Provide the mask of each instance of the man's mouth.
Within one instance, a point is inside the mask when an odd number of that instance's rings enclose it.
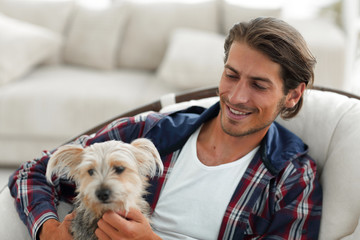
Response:
[[[243,116],[251,114],[251,112],[249,112],[239,111],[232,108],[228,107],[231,113],[235,114],[236,115],[243,115]]]
[[[241,108],[236,108],[238,109],[232,108],[228,105],[226,105],[226,110],[228,118],[236,121],[240,121],[249,117],[254,111],[249,109]]]

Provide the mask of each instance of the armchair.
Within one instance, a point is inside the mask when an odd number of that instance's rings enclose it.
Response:
[[[320,181],[322,185],[324,194],[323,211],[319,240],[331,240],[340,239],[345,240],[360,239],[360,206],[359,202],[360,194],[360,97],[343,92],[320,88],[315,88],[305,91],[303,108],[295,118],[288,120],[276,119],[282,124],[303,139],[310,147],[310,155],[316,160]],[[98,130],[106,124],[120,117],[144,114],[148,111],[160,111],[164,112],[176,110],[192,105],[208,106],[217,101],[216,88],[207,88],[188,93],[177,95],[172,94],[166,95],[157,101],[120,115],[90,130],[83,134],[90,134]],[[30,239],[26,229],[18,217],[8,190],[5,186],[0,193],[0,214],[1,218],[0,229],[2,239]],[[70,205],[60,204],[59,215],[63,217]]]

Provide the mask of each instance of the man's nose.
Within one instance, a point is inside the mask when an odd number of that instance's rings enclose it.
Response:
[[[233,104],[237,104],[242,103],[240,104],[248,103],[250,98],[250,90],[248,85],[244,80],[240,79],[241,80],[237,81],[235,85],[231,88],[228,98],[230,103]]]

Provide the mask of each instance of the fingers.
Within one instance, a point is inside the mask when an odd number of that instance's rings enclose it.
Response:
[[[102,230],[98,228],[97,230],[96,228],[95,235],[99,240],[111,240]]]
[[[98,221],[98,225],[99,229],[97,232],[99,239],[107,239],[107,237],[110,239],[116,239],[116,237],[120,238],[125,237],[125,239],[140,231],[138,229],[141,225],[145,226],[149,225],[146,219],[140,211],[136,209],[130,209],[127,215],[125,211],[117,212],[109,211],[104,214],[102,218]]]
[[[109,211],[104,214],[102,218],[105,221],[116,229],[122,229],[126,224],[127,226],[127,222],[137,222],[139,223],[144,222],[145,217],[143,215],[140,210],[132,208],[131,208],[127,214],[126,211],[121,211],[117,212]]]
[[[115,212],[111,211],[109,211],[105,213],[100,221],[102,220],[110,226],[115,229],[122,229],[122,228],[126,223],[127,220]]]
[[[76,213],[75,215],[75,212],[71,212],[73,213],[67,214],[64,218],[63,222],[66,226],[70,226],[71,222],[75,217]]]
[[[128,220],[138,222],[142,222],[144,218],[144,216],[139,209],[131,208],[127,214],[125,211],[119,211],[118,214],[124,218],[126,218]]]
[[[75,216],[75,212],[73,212],[68,214],[64,217],[64,221],[71,221]]]
[[[98,238],[102,240],[115,239],[142,239],[140,240],[148,239],[155,236],[147,219],[141,212],[140,210],[131,208],[128,213],[124,211],[117,212],[111,211],[106,212],[103,216],[98,222],[98,228],[95,233]]]

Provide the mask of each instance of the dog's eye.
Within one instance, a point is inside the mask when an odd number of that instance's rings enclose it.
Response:
[[[89,169],[88,172],[88,173],[91,177],[94,173],[94,169]]]
[[[121,166],[115,166],[114,169],[116,174],[121,174],[125,169],[125,167]]]

